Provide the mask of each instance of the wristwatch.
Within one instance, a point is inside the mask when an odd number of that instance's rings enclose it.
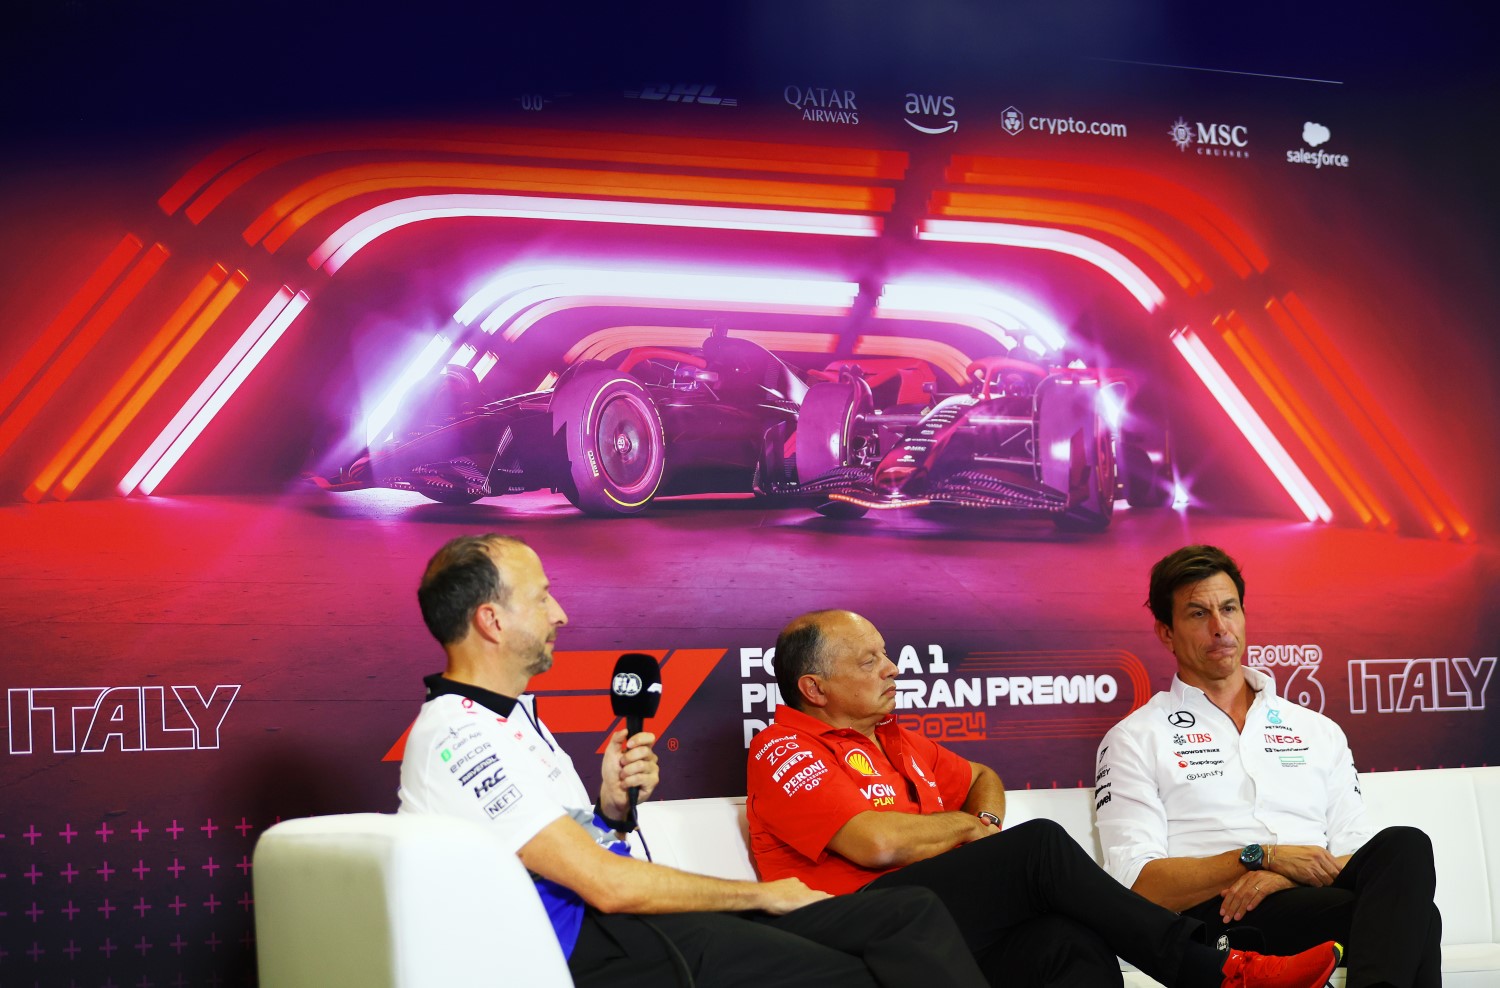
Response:
[[[975,815],[984,822],[997,828],[1001,828],[1001,819],[991,812],[985,811],[980,811]]]
[[[1261,844],[1249,844],[1244,847],[1239,856],[1239,862],[1250,871],[1256,871],[1262,869],[1264,858],[1264,850]]]

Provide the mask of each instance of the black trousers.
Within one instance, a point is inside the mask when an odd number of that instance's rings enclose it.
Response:
[[[914,888],[883,891],[820,901],[778,918],[758,913],[686,913],[643,916],[588,912],[568,963],[577,988],[783,988],[947,988],[983,988],[984,980],[949,913],[937,896]]]
[[[1390,985],[1399,988],[1438,988],[1441,984],[1441,917],[1434,903],[1435,872],[1431,842],[1426,833],[1411,827],[1392,827],[1378,833],[1350,858],[1333,884],[1324,888],[1296,887],[1272,893],[1237,925],[1256,929],[1269,953],[1294,953],[1327,940],[1338,940],[1346,947],[1347,988],[1371,988]],[[1185,911],[1204,922],[1210,936],[1217,938],[1226,929],[1218,913],[1223,899],[1217,897]]]
[[[876,890],[915,885],[932,889],[947,905],[991,985],[1090,988],[1123,984],[1116,954],[1165,985],[1220,987],[1222,956],[1205,943],[1202,923],[1152,904],[1112,879],[1056,822],[1040,818],[912,864],[874,880],[860,896]]]

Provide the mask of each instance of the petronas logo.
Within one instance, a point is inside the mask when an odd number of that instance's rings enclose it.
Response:
[[[848,753],[845,757],[846,764],[862,775],[868,777],[873,777],[879,774],[875,769],[868,755],[860,749],[856,748]]]

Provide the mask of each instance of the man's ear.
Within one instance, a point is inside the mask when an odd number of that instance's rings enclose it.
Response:
[[[805,674],[797,679],[797,687],[806,703],[815,707],[823,707],[827,705],[828,699],[817,676],[813,674]]]
[[[1158,638],[1161,642],[1169,651],[1173,651],[1173,629],[1168,625],[1158,620],[1155,623],[1155,631]]]
[[[500,607],[491,602],[485,602],[476,607],[471,623],[471,633],[477,634],[486,641],[494,642],[498,641],[502,630]]]

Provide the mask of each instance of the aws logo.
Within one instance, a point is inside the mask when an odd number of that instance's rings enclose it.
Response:
[[[874,767],[868,754],[861,749],[854,748],[844,756],[845,763],[856,772],[865,777],[874,777],[880,774]]]
[[[552,733],[596,733],[602,737],[597,750],[602,753],[607,736],[625,724],[611,712],[610,688],[619,651],[557,651],[552,670],[531,680],[527,691],[537,697],[537,712]],[[662,662],[662,701],[656,716],[648,722],[648,729],[665,738],[669,728],[727,651],[720,649],[641,650]],[[383,756],[382,761],[401,761],[410,730],[410,726]]]
[[[904,110],[905,114],[904,122],[917,131],[932,135],[956,132],[958,124],[953,96],[941,96],[923,93],[909,92],[905,94]],[[932,123],[925,125],[914,120],[913,117],[926,118]]]

